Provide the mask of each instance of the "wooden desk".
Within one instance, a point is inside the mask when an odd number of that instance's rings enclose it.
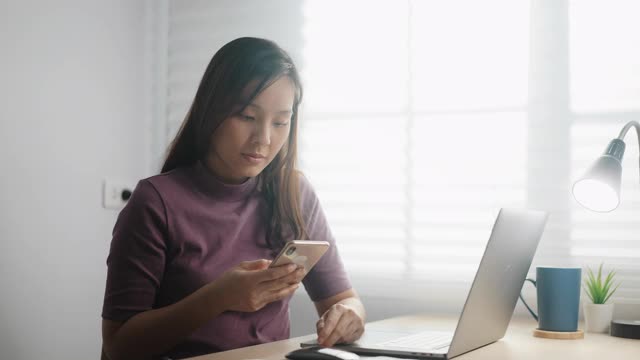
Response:
[[[568,359],[572,360],[609,359],[619,359],[640,360],[640,340],[636,340],[613,337],[606,334],[585,333],[585,338],[580,340],[552,340],[533,337],[532,332],[537,324],[530,318],[513,318],[505,337],[497,342],[465,354],[455,358],[462,360],[494,360],[498,359],[541,360]],[[216,360],[257,359],[280,360],[285,359],[284,355],[293,350],[298,349],[301,342],[306,340],[315,338],[315,334],[266,344],[259,345],[213,354],[191,358],[191,360]],[[385,327],[424,328],[425,324],[434,329],[453,329],[458,318],[450,317],[417,315],[389,319],[367,324],[367,328]]]

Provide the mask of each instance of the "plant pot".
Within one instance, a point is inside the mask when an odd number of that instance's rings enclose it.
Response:
[[[613,314],[614,304],[599,304],[585,303],[583,308],[585,319],[585,329],[587,332],[600,333],[608,333]]]

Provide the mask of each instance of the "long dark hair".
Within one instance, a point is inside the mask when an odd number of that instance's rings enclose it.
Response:
[[[288,140],[273,160],[258,176],[258,184],[267,201],[270,212],[269,232],[267,236],[268,243],[274,248],[280,246],[285,237],[292,236],[296,239],[308,239],[300,207],[299,184],[300,173],[296,168],[297,148],[298,109],[302,98],[302,87],[298,72],[289,55],[274,42],[260,38],[243,37],[229,42],[216,52],[206,69],[190,109],[178,133],[170,146],[162,172],[166,172],[179,167],[190,166],[205,159],[210,148],[211,136],[223,121],[232,115],[243,110],[262,91],[282,76],[288,76],[296,87]]]

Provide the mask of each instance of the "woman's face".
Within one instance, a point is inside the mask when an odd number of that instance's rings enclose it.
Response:
[[[241,113],[225,119],[213,135],[208,157],[206,162],[209,169],[224,181],[228,183],[243,183],[247,178],[257,176],[275,157],[288,139],[295,93],[294,84],[288,76],[282,76],[259,94],[254,99]]]

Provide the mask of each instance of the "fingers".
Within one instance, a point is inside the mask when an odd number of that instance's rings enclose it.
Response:
[[[298,266],[297,266],[294,271],[286,275],[285,276],[275,280],[276,281],[284,282],[289,284],[293,284],[298,283],[303,279],[306,274],[304,267]]]
[[[245,270],[260,270],[267,269],[271,262],[271,260],[261,259],[253,261],[244,261],[239,264],[239,268],[240,267]]]
[[[266,303],[269,303],[283,299],[290,296],[291,295],[298,289],[299,285],[300,284],[292,284],[294,285],[289,285],[284,288],[275,291],[271,291],[267,297],[266,299]]]
[[[265,286],[273,290],[289,285],[294,285],[292,284],[300,283],[306,274],[304,268],[299,268],[281,277],[276,279],[263,282]]]
[[[331,332],[331,329],[327,331],[326,328],[326,324],[324,320],[324,317],[321,317],[316,324],[317,339],[317,343],[321,345]]]
[[[320,328],[318,332],[318,341],[321,345],[326,346],[332,346],[335,342],[331,343],[331,345],[327,345],[329,338],[334,332],[339,323],[342,316],[342,305],[338,304],[331,307],[322,317],[323,322],[319,321],[317,326]]]
[[[306,271],[304,267],[300,266],[293,273],[289,274],[287,278],[283,279],[285,281],[289,283],[289,284],[300,283],[305,276],[306,275]]]
[[[353,319],[346,328],[343,335],[341,337],[338,341],[339,342],[347,343],[351,343],[355,341],[359,338],[358,332],[361,328],[360,323],[357,319]]]
[[[268,290],[273,291],[281,289],[294,284],[299,284],[304,277],[305,276],[305,272],[304,268],[299,268],[281,277],[271,280],[263,281],[260,285],[263,290]]]
[[[322,346],[330,347],[337,343],[344,342],[350,343],[360,338],[364,330],[363,322],[357,314],[352,309],[341,304],[337,304],[330,309],[317,323],[318,341]]]
[[[326,347],[330,347],[338,343],[343,342],[343,337],[345,336],[346,330],[342,324],[338,324],[331,334],[321,344]]]
[[[361,338],[365,330],[364,326],[363,325],[359,325],[356,330],[353,336],[353,340],[347,342],[354,342]]]
[[[299,283],[289,285],[287,284],[274,290],[269,290],[264,287],[263,282],[258,284],[253,284],[253,290],[249,292],[247,302],[247,309],[251,312],[258,311],[268,304],[272,303],[272,302],[281,300],[290,296],[298,289]]]
[[[322,344],[323,346],[330,347],[336,344],[341,343],[350,343],[360,338],[356,334],[359,328],[358,321],[354,320],[350,321],[346,320],[346,316],[342,315],[341,320],[333,331],[329,336]]]
[[[316,325],[316,329],[318,337],[318,341],[320,344],[320,341],[321,333],[324,328],[324,318],[321,317],[317,322]]]
[[[293,272],[297,269],[297,264],[288,264],[286,265],[278,266],[273,268],[269,268],[261,272],[260,276],[262,282],[266,282],[278,279],[288,275]]]

